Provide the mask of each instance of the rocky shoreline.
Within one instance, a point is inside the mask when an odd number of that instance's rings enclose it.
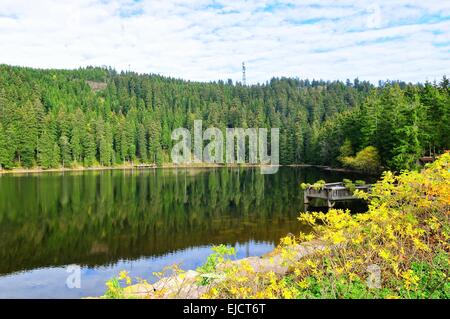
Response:
[[[153,299],[198,299],[216,284],[222,280],[221,274],[229,267],[238,266],[245,263],[246,267],[251,266],[254,272],[265,273],[272,272],[278,276],[283,276],[289,272],[290,264],[295,262],[304,257],[310,255],[318,250],[322,250],[328,246],[326,243],[316,240],[289,247],[292,257],[288,261],[282,257],[280,248],[276,248],[271,252],[260,257],[249,257],[230,261],[218,266],[217,273],[214,274],[213,279],[209,285],[200,285],[199,282],[203,275],[196,271],[192,270],[162,278],[153,284],[146,283],[139,283],[124,288],[124,298]]]

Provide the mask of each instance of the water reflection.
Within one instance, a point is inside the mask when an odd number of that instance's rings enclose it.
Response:
[[[260,175],[258,169],[219,169],[107,171],[97,171],[69,173],[53,173],[16,176],[0,176],[0,275],[0,297],[76,297],[103,293],[104,281],[123,269],[130,269],[133,275],[149,278],[152,272],[161,270],[163,266],[176,262],[183,262],[182,266],[187,269],[197,268],[210,252],[209,247],[214,244],[225,243],[238,246],[239,256],[262,254],[271,250],[280,237],[290,232],[296,233],[303,227],[296,221],[296,216],[303,206],[303,196],[298,186],[300,182],[313,182],[319,179],[330,181],[340,181],[344,177],[339,173],[310,168],[305,169],[285,167],[274,175]],[[66,271],[63,265],[77,264],[82,266],[84,287],[70,290],[65,286]]]

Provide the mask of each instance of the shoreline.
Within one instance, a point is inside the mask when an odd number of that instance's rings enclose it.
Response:
[[[185,168],[188,169],[233,168],[270,167],[271,165],[251,164],[205,164],[201,163],[199,164],[185,164],[181,165],[169,164],[163,164],[159,166],[152,164],[123,165],[111,166],[76,167],[70,168],[56,168],[44,169],[39,167],[29,168],[0,169],[0,176],[4,174],[6,175],[11,174],[30,174],[28,173],[37,174],[41,173],[74,172],[93,171],[116,170],[133,170],[156,169],[181,169]],[[296,166],[312,166],[305,164],[296,164]],[[278,167],[287,166],[285,165],[272,165]]]
[[[203,295],[221,281],[220,276],[207,285],[198,284],[203,275],[196,269],[189,269],[178,273],[163,276],[151,283],[146,282],[140,283],[134,283],[121,289],[123,294],[120,298],[143,299],[201,299]],[[229,267],[245,265],[245,267],[251,267],[254,272],[261,273],[272,273],[279,278],[289,273],[289,267],[302,258],[309,256],[332,245],[321,240],[316,239],[297,244],[289,249],[292,254],[292,259],[287,263],[283,257],[283,253],[279,246],[277,246],[269,252],[259,256],[250,256],[238,259],[229,259],[216,266],[214,273],[221,274]],[[101,299],[105,298],[106,294],[99,296],[85,297],[81,299]]]
[[[167,163],[162,165],[150,164],[138,164],[134,165],[130,164],[113,166],[101,166],[83,167],[83,166],[68,168],[56,168],[44,169],[39,167],[29,168],[0,169],[0,176],[4,175],[27,174],[56,173],[94,171],[119,170],[133,170],[156,169],[200,169],[223,168],[235,168],[268,167],[272,166],[283,167],[295,167],[299,168],[306,167],[312,167],[330,171],[349,173],[355,173],[366,174],[358,171],[345,168],[341,168],[321,165],[307,164],[302,164],[272,165],[250,164],[247,163],[243,164],[204,164],[206,163],[176,165],[176,164]]]

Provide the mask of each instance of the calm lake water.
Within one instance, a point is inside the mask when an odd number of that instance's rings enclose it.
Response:
[[[314,182],[320,178],[329,182],[340,181],[344,178],[361,179],[361,176],[327,171],[315,168],[302,168],[282,167],[276,175],[261,175],[259,169],[245,168],[190,169],[166,170],[118,170],[18,175],[0,175],[0,298],[73,298],[102,295],[105,290],[105,281],[118,274],[122,270],[128,270],[131,276],[154,280],[152,272],[161,271],[164,266],[179,263],[183,269],[194,269],[202,264],[210,253],[211,245],[224,243],[236,247],[238,258],[263,254],[272,250],[279,241],[280,237],[307,229],[295,219],[303,207],[303,195],[298,185],[302,182]],[[81,265],[81,288],[67,288],[67,265]]]

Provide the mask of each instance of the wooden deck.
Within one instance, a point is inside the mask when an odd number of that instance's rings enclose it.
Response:
[[[305,209],[307,209],[310,204],[310,201],[315,198],[325,199],[329,208],[333,207],[337,201],[344,201],[357,199],[350,190],[347,189],[342,182],[337,182],[335,183],[327,183],[321,190],[317,190],[311,187],[311,186],[304,191],[304,201]],[[356,186],[355,189],[367,192],[370,192],[371,188],[371,184],[365,184],[367,185]]]

